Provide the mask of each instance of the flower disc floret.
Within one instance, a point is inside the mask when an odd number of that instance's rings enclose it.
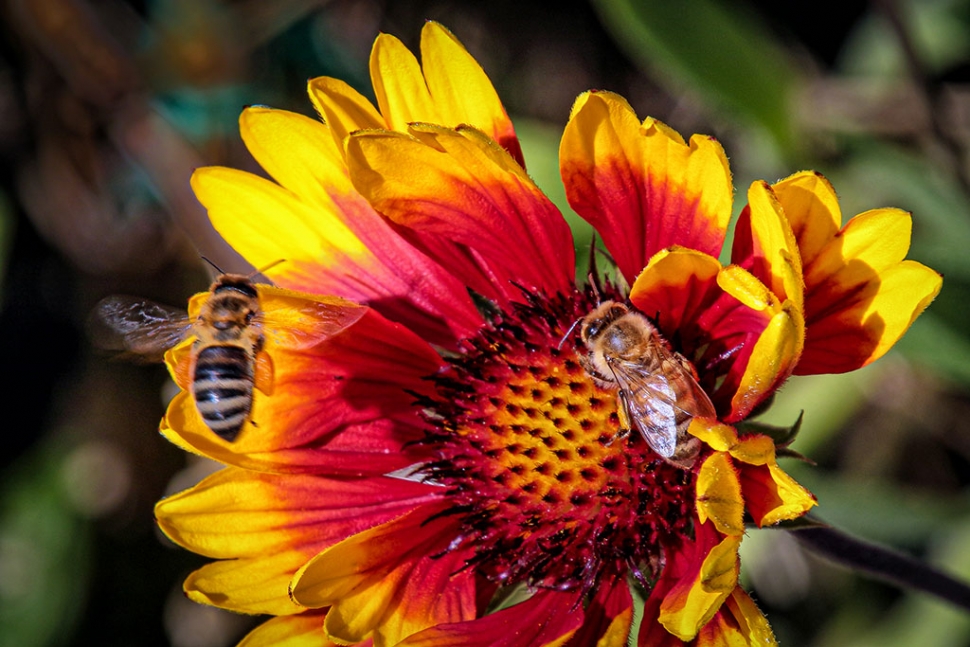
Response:
[[[662,461],[638,435],[620,441],[616,392],[599,387],[580,363],[573,331],[565,341],[564,336],[574,322],[597,304],[591,293],[548,299],[536,297],[491,321],[476,337],[465,341],[445,372],[434,377],[438,396],[426,403],[430,430],[423,444],[435,455],[419,472],[429,480],[447,487],[459,528],[452,549],[471,548],[473,556],[468,560],[499,583],[523,583],[557,589],[590,588],[605,569],[621,573],[628,566],[654,574],[667,550],[673,550],[690,531],[694,501],[693,474]]]

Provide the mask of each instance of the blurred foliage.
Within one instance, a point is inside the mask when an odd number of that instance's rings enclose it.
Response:
[[[187,186],[191,169],[207,163],[257,170],[238,138],[237,119],[241,106],[256,102],[313,114],[304,92],[308,77],[337,75],[369,95],[366,57],[377,30],[396,34],[414,48],[423,19],[436,19],[451,28],[485,66],[515,120],[531,174],[569,218],[583,255],[592,231],[568,209],[558,172],[558,143],[573,97],[592,86],[625,95],[641,116],[654,115],[682,132],[716,135],[731,158],[740,209],[748,183],[812,167],[829,177],[841,197],[845,219],[873,207],[897,206],[914,212],[913,258],[945,273],[944,290],[890,356],[854,374],[791,379],[762,421],[788,426],[805,412],[795,449],[819,463],[814,467],[786,459],[785,468],[819,496],[819,517],[860,536],[899,548],[970,580],[970,139],[970,0],[820,0],[810,7],[761,1],[566,0],[555,4],[512,2],[337,0],[106,0],[8,0],[0,6],[0,197],[0,355],[16,379],[4,396],[31,415],[9,435],[0,487],[0,645],[56,645],[89,643],[219,647],[239,639],[249,620],[186,604],[179,592],[181,578],[202,559],[170,547],[152,531],[151,505],[183,471],[186,458],[154,433],[163,408],[164,370],[110,366],[86,350],[81,329],[88,309],[106,293],[128,292],[175,304],[206,285],[199,252],[231,271],[247,267],[214,233]],[[809,554],[784,531],[754,530],[743,544],[744,576],[784,645],[970,645],[969,618],[944,604],[852,575]]]

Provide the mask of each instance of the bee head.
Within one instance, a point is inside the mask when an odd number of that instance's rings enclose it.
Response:
[[[258,299],[258,293],[255,286],[249,278],[241,275],[229,274],[222,274],[215,282],[211,288],[211,293],[215,295],[228,292],[235,292],[251,299]]]
[[[580,334],[583,341],[587,343],[598,338],[610,324],[629,312],[629,308],[623,304],[610,300],[602,303],[582,319],[582,325],[580,330]]]

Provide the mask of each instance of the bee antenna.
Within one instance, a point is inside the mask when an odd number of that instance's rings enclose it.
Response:
[[[569,328],[563,336],[557,346],[557,350],[561,350],[562,347],[568,337],[572,334],[576,327],[582,320],[582,318],[577,318]]]
[[[223,270],[211,260],[205,256],[200,255],[200,258],[211,266],[220,274],[226,274]]]
[[[253,271],[253,272],[247,277],[251,279],[257,275],[262,273],[286,261],[283,259],[279,259]]]

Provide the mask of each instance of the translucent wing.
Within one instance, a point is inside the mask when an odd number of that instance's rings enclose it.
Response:
[[[625,393],[623,400],[630,418],[652,449],[664,458],[673,457],[677,446],[679,425],[697,416],[712,417],[717,416],[714,407],[709,398],[688,369],[678,362],[670,353],[663,351],[652,366],[642,363],[619,360],[610,363],[619,386]]]
[[[188,337],[192,331],[192,324],[185,311],[135,297],[117,295],[107,297],[97,304],[89,320],[89,333],[95,345],[104,350],[118,352],[125,356],[148,361],[160,361],[166,351]]]
[[[308,301],[304,299],[296,299],[260,313],[258,320],[265,334],[280,346],[298,350],[308,348],[320,343],[346,329],[358,321],[367,312],[367,307],[335,297],[324,301]],[[279,303],[278,299],[273,303]]]

